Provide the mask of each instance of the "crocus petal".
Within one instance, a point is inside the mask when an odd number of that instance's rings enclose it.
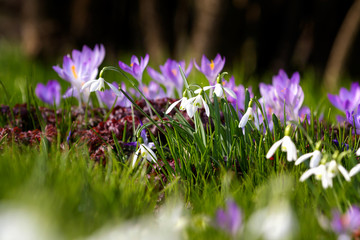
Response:
[[[358,164],[350,170],[349,175],[351,177],[358,173],[359,171],[360,173],[360,164]]]
[[[305,154],[300,157],[295,161],[295,165],[298,165],[303,162],[315,154],[313,153],[309,153]]]
[[[344,177],[346,181],[350,181],[350,177],[348,172],[342,165],[338,164],[338,169],[342,174]]]
[[[284,139],[283,138],[273,144],[271,148],[269,150],[266,156],[267,159],[271,158],[275,152],[278,147],[283,143]]]
[[[182,99],[179,100],[171,104],[165,113],[167,114],[171,112],[171,111]]]

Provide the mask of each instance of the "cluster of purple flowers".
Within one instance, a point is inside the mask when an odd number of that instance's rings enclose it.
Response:
[[[189,75],[194,65],[208,80],[211,87],[220,86],[216,81],[217,77],[223,69],[226,60],[219,54],[212,60],[203,55],[199,66],[194,60],[186,67],[185,61],[176,61],[169,58],[160,68],[159,72],[148,66],[149,60],[149,56],[147,53],[143,59],[132,55],[129,65],[119,60],[119,66],[122,70],[131,75],[138,81],[140,90],[146,98],[153,100],[158,98],[171,97],[181,97],[184,89],[184,81],[180,72],[179,66],[183,69],[186,77]],[[302,105],[304,98],[304,94],[299,84],[300,80],[299,72],[294,73],[290,79],[282,69],[274,78],[271,85],[260,83],[261,102],[265,107],[265,112],[270,123],[272,114],[277,115],[280,120],[284,120],[284,106],[285,110],[286,118],[290,120],[296,120],[300,117],[303,121],[305,115],[309,114],[310,110]],[[73,50],[71,55],[64,56],[62,68],[58,66],[53,67],[60,77],[72,85],[62,96],[63,98],[72,97],[76,97],[80,103],[88,102],[90,93],[89,88],[82,89],[82,86],[89,81],[93,81],[98,77],[99,67],[103,60],[105,55],[105,50],[103,45],[96,45],[93,50],[86,46],[82,47],[82,51],[77,50]],[[60,85],[56,80],[52,80],[46,85],[38,84],[36,88],[36,94],[40,99],[46,103],[59,105],[61,97],[60,89]],[[227,100],[236,108],[244,111],[245,107],[245,89],[243,85],[235,85],[235,80],[233,76],[227,81],[222,81],[223,89],[230,89],[234,94],[228,96]],[[100,104],[109,108],[115,104],[120,106],[127,107],[132,104],[125,96],[117,94],[110,90],[96,91],[96,95]],[[135,98],[140,97],[140,94],[132,88],[127,89],[123,82],[120,86],[123,91],[127,91]],[[348,106],[343,108],[350,111],[354,108],[347,102],[342,104],[342,92],[337,100],[339,106]],[[143,81],[143,75],[145,68],[152,79],[147,86]],[[252,98],[253,96],[251,86],[248,90]],[[118,84],[114,82],[111,85],[118,89]],[[360,99],[360,92],[358,95]]]
[[[274,113],[282,122],[284,119],[284,112],[286,115],[286,120],[292,120],[297,121],[300,116],[300,120],[304,120],[306,114],[309,114],[310,112],[309,108],[305,107],[301,107],[304,99],[304,94],[302,89],[300,85],[300,76],[298,72],[294,73],[290,79],[283,70],[279,70],[278,75],[274,76],[272,80],[272,84],[270,85],[262,83],[261,82],[259,86],[262,97],[259,101],[264,105],[267,116],[269,123],[271,123],[271,117]]]
[[[346,114],[346,118],[340,115],[337,116],[337,121],[342,122],[346,121],[350,124],[356,129],[356,133],[360,135],[360,88],[359,84],[355,82],[351,84],[350,91],[349,91],[345,88],[341,88],[339,92],[339,95],[336,95],[328,94],[328,98],[331,103],[337,108]]]

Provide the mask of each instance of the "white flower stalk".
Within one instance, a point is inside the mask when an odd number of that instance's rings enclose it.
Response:
[[[313,152],[305,154],[300,157],[295,161],[295,165],[298,165],[303,162],[309,158],[311,158],[310,161],[310,168],[313,168],[318,166],[322,157],[322,155],[320,151],[321,142],[322,141],[318,142],[316,146],[316,150]]]
[[[244,128],[246,125],[249,119],[252,120],[254,117],[254,113],[252,107],[253,100],[251,99],[248,105],[248,107],[246,112],[241,119],[238,127],[240,128]]]
[[[200,91],[198,91],[199,94],[195,97],[189,99],[186,103],[184,107],[185,107],[190,118],[192,118],[197,110],[200,108],[204,107],[205,109],[206,114],[209,118],[210,114],[209,108],[206,102],[202,96],[203,91],[201,88]]]
[[[281,139],[273,144],[271,148],[269,150],[266,156],[267,159],[271,158],[274,154],[278,147],[281,145],[281,149],[283,152],[287,152],[287,160],[290,161],[296,161],[297,157],[297,150],[295,144],[294,144],[289,136],[290,134],[291,125],[290,124],[286,127],[285,132],[285,136]]]
[[[321,180],[322,182],[322,187],[325,189],[333,186],[333,183],[332,179],[340,172],[342,174],[346,181],[350,181],[350,176],[346,169],[340,164],[339,164],[334,160],[331,161],[325,164],[322,164],[314,168],[312,168],[303,173],[304,174],[300,177],[300,181],[302,182],[304,181],[312,175],[315,175],[315,179],[317,180]]]
[[[89,87],[90,88],[90,92],[100,91],[104,91],[105,89],[105,82],[117,96],[122,96],[122,94],[114,85],[110,84],[102,78],[100,77],[99,79],[95,80],[91,80],[87,82],[82,86],[81,91]]]

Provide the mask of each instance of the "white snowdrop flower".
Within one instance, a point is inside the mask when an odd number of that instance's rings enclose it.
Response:
[[[291,125],[290,124],[286,127],[285,132],[285,136],[281,139],[274,143],[270,149],[269,150],[266,156],[267,159],[271,158],[277,149],[281,144],[281,149],[283,152],[287,152],[287,160],[290,161],[296,161],[297,157],[297,150],[295,144],[294,144],[289,136],[290,134]]]
[[[217,78],[216,84],[212,86],[207,86],[202,89],[205,91],[214,88],[214,92],[217,97],[219,98],[223,98],[224,96],[224,91],[228,94],[233,98],[236,99],[237,97],[233,90],[232,90],[228,88],[223,86],[222,84],[222,80],[225,74],[226,76],[227,72],[225,72],[223,73],[218,75]],[[200,93],[201,89],[194,90],[196,94]]]
[[[184,108],[186,108],[188,114],[190,118],[192,118],[197,110],[200,108],[204,107],[205,109],[206,114],[209,118],[210,114],[209,108],[208,106],[202,95],[203,90],[201,88],[200,91],[195,91],[199,93],[198,94],[196,97],[193,97],[188,100],[185,105]]]
[[[241,119],[238,127],[240,128],[244,128],[246,125],[249,119],[250,119],[250,120],[254,118],[254,113],[252,107],[253,100],[251,99],[248,105],[247,111],[245,113]]]
[[[166,114],[170,113],[175,106],[180,102],[181,102],[180,107],[179,109],[183,111],[184,110],[186,109],[188,99],[185,95],[185,93],[184,91],[183,97],[179,100],[175,102],[170,105],[166,112]]]
[[[319,150],[321,145],[321,141],[319,141],[316,146],[316,150],[313,152],[305,154],[300,157],[295,161],[295,165],[298,165],[303,162],[309,158],[311,158],[310,161],[310,168],[313,168],[318,166],[322,157],[322,155],[320,151]]]
[[[356,155],[359,156],[360,156],[360,148],[356,151]]]
[[[312,175],[315,175],[315,179],[317,180],[321,180],[322,182],[322,187],[325,189],[333,186],[333,182],[332,180],[338,173],[339,172],[342,174],[346,181],[350,181],[350,176],[346,169],[340,164],[339,164],[334,160],[333,160],[329,162],[328,163],[319,165],[319,166],[312,168],[303,173],[304,174],[300,177],[300,181],[302,182],[304,181]]]
[[[102,78],[100,77],[99,79],[91,80],[87,82],[82,86],[81,91],[89,87],[90,88],[90,92],[99,91],[104,91],[105,89],[105,82],[117,96],[122,96],[122,93],[112,84],[110,84]]]

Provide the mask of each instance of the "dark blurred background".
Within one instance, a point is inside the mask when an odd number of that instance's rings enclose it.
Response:
[[[108,0],[101,1],[89,0],[0,0],[0,38],[20,43],[26,55],[34,59],[49,60],[63,55],[73,48],[80,48],[84,43],[92,47],[97,43],[104,43],[108,57],[118,59],[119,54],[142,54],[149,53],[152,65],[162,64],[167,57],[178,59],[200,58],[203,53],[212,58],[218,52],[227,58],[226,67],[240,66],[246,75],[261,74],[269,71],[276,72],[280,68],[302,71],[311,69],[317,73],[330,89],[335,87],[340,76],[345,75],[355,78],[360,77],[360,36],[359,32],[360,12],[360,0],[265,0],[261,1],[247,0]]]

